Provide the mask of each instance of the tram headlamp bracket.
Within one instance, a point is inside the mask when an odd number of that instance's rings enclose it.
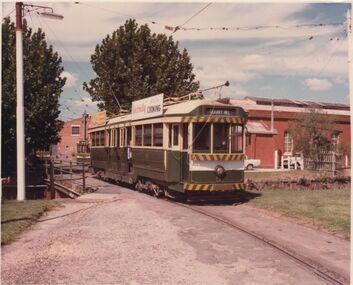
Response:
[[[222,178],[224,177],[226,172],[224,167],[220,165],[217,165],[215,168],[215,173],[217,177]]]

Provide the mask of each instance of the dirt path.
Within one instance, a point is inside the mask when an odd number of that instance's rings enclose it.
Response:
[[[2,284],[327,284],[321,279],[270,247],[249,236],[196,213],[146,195],[98,181],[90,181],[101,187],[98,193],[86,195],[77,200],[64,203],[65,207],[50,212],[48,216],[44,217],[44,221],[37,224],[18,241],[2,248]]]

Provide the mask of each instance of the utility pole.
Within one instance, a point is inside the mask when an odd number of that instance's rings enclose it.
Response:
[[[349,89],[350,95],[349,93],[350,101],[350,105],[352,109],[353,103],[353,47],[352,43],[353,39],[352,34],[352,17],[353,13],[352,12],[353,6],[353,2],[351,2],[351,8],[347,12],[346,20],[347,24],[347,30],[348,50],[348,68],[349,72],[348,76],[349,84]],[[353,126],[351,123],[351,134],[353,131]],[[352,161],[352,157],[353,157],[351,152],[351,163]],[[352,195],[351,200],[353,203],[353,197]],[[353,172],[351,168],[351,170],[351,175]],[[353,234],[353,229],[352,232]],[[353,254],[353,249],[352,252]]]
[[[34,5],[30,4],[23,4],[23,2],[16,2],[15,6],[16,14],[16,91],[17,95],[16,114],[16,129],[17,163],[17,200],[21,201],[25,200],[25,153],[25,125],[24,102],[24,91],[23,68],[23,44],[22,21],[24,6],[33,8],[38,9],[44,9],[44,12],[38,14],[42,16],[47,17],[54,19],[63,19],[63,15],[54,14],[52,7]]]
[[[17,94],[16,117],[16,130],[17,152],[17,200],[23,201],[25,198],[25,129],[24,106],[24,97],[23,66],[23,45],[22,24],[23,2],[16,2],[16,88]]]
[[[86,113],[86,109],[83,114],[84,122],[84,138],[83,138],[86,143],[87,133],[87,129],[86,131],[87,124],[87,120],[88,114]]]

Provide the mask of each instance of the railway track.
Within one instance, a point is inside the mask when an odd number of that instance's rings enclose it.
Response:
[[[256,239],[261,241],[267,245],[275,249],[295,262],[307,270],[318,276],[320,279],[324,280],[330,284],[339,285],[349,285],[350,281],[336,273],[324,267],[316,262],[298,254],[279,244],[255,232],[251,231],[240,225],[223,217],[216,215],[191,204],[187,204],[187,202],[179,202],[171,197],[164,196],[161,197],[157,195],[159,199],[169,203],[175,204],[213,219],[226,225],[232,228],[240,231]],[[151,192],[144,192],[144,193],[152,196],[157,196]]]
[[[339,276],[333,272],[321,266],[313,261],[308,259],[293,252],[283,246],[279,245],[263,236],[249,230],[223,217],[221,217],[192,205],[174,201],[166,198],[163,200],[177,205],[188,209],[195,212],[213,219],[241,232],[245,233],[275,249],[291,259],[298,264],[327,282],[330,284],[339,285],[345,285],[349,284],[349,280]]]

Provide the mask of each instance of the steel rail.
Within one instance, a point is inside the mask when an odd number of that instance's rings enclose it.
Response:
[[[280,251],[282,254],[290,258],[303,267],[316,275],[322,279],[336,285],[344,285],[349,284],[349,281],[342,277],[337,277],[336,274],[328,270],[317,264],[313,261],[309,259],[294,253],[282,246],[281,246],[270,240],[241,226],[222,217],[213,214],[206,211],[190,205],[179,202],[173,201],[169,199],[165,198],[163,200],[180,206],[208,217],[249,235]]]

